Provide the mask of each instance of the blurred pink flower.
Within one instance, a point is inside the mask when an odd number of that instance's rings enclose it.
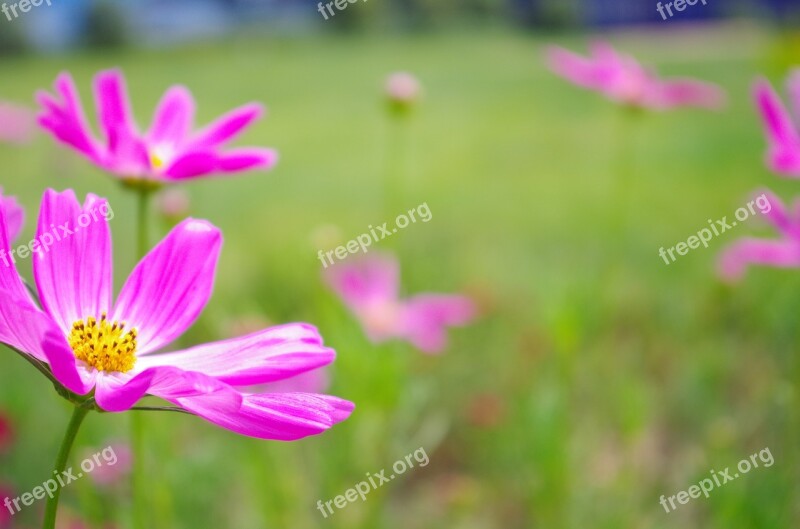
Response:
[[[182,188],[178,187],[174,187],[165,190],[159,194],[156,200],[157,209],[163,217],[171,221],[180,220],[184,218],[188,215],[190,207],[190,199],[188,193]]]
[[[198,132],[192,133],[195,109],[195,103],[189,90],[181,86],[174,86],[167,91],[157,108],[150,130],[142,135],[133,119],[122,73],[116,70],[101,71],[94,79],[94,93],[105,144],[96,139],[87,123],[74,81],[69,73],[61,73],[55,81],[55,90],[61,99],[43,91],[38,92],[37,99],[43,110],[38,119],[41,126],[63,143],[70,146],[98,166],[127,182],[171,183],[223,173],[234,173],[252,169],[268,169],[277,162],[276,151],[263,148],[235,148],[223,151],[223,146],[264,113],[260,104],[249,104],[233,110]]]
[[[318,331],[308,324],[288,324],[266,329],[241,337],[202,345],[178,352],[156,354],[184,333],[197,319],[211,296],[223,234],[209,222],[189,218],[178,225],[137,265],[114,302],[113,297],[111,238],[108,222],[93,222],[33,258],[34,277],[42,307],[35,305],[14,265],[0,267],[0,341],[46,365],[60,384],[77,395],[89,395],[100,409],[111,412],[127,411],[145,396],[154,395],[212,423],[242,435],[266,439],[293,440],[321,433],[350,416],[354,404],[328,395],[300,393],[243,394],[234,387],[279,381],[332,363],[336,352],[324,346]],[[90,194],[82,206],[72,191],[60,193],[48,189],[43,196],[37,233],[39,239],[55,225],[59,226],[108,205],[103,199]],[[0,250],[9,251],[4,213],[0,208]]]
[[[4,505],[6,498],[15,499],[17,496],[13,489],[4,484],[0,484],[0,529],[8,529],[12,527],[11,521],[12,523],[13,516]]]
[[[654,71],[644,67],[633,58],[617,52],[606,42],[595,42],[590,46],[591,56],[587,58],[573,53],[563,48],[552,46],[547,49],[547,60],[550,68],[558,75],[581,87],[600,92],[613,101],[633,107],[663,110],[686,106],[719,109],[726,104],[726,94],[718,85],[689,79],[661,80]]]
[[[421,86],[417,78],[413,75],[407,72],[397,72],[390,75],[387,79],[385,89],[387,95],[391,101],[406,104],[410,104],[416,101],[419,97],[421,93]]]
[[[0,412],[0,455],[8,453],[14,441],[15,434],[10,418],[4,413]]]
[[[128,475],[132,467],[133,455],[129,445],[124,442],[113,442],[105,445],[105,449],[87,449],[84,453],[84,459],[89,459],[99,453],[103,454],[104,458],[100,460],[103,464],[96,465],[90,475],[92,479],[96,484],[106,486],[118,483],[125,479]],[[109,460],[105,458],[111,451],[115,457],[112,464]]]
[[[21,232],[24,222],[24,209],[19,205],[14,197],[10,197],[3,196],[3,188],[0,186],[0,206],[6,219],[9,239],[12,244],[15,241]]]
[[[718,267],[720,275],[725,279],[731,281],[740,279],[744,274],[748,266],[752,264],[786,268],[800,267],[800,199],[796,200],[791,210],[788,210],[779,198],[769,191],[761,191],[766,195],[771,206],[771,210],[763,214],[781,235],[781,239],[769,240],[750,238],[741,239],[728,247],[721,254]]]
[[[4,142],[18,144],[27,143],[32,139],[35,129],[35,117],[33,111],[25,107],[6,102],[0,101],[0,142]]]
[[[793,177],[800,177],[800,69],[795,69],[789,77],[788,82],[788,92],[791,109],[794,115],[785,107],[777,93],[765,79],[758,80],[755,87],[755,97],[762,119],[769,144],[769,149],[767,155],[767,164],[773,171]]]
[[[472,300],[464,296],[453,295],[423,294],[406,299],[399,299],[399,264],[394,257],[378,254],[371,255],[338,264],[325,270],[324,274],[328,283],[360,321],[369,339],[375,343],[396,339],[406,340],[425,353],[440,353],[447,345],[447,328],[451,326],[465,326],[475,318],[477,310]]]

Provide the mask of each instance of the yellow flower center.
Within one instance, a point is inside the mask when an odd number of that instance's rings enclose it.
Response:
[[[163,159],[157,154],[155,153],[151,153],[150,158],[151,164],[153,168],[157,169],[161,169],[164,167],[165,163]]]
[[[133,368],[136,360],[135,354],[137,345],[137,332],[135,328],[125,332],[125,323],[108,322],[106,313],[102,313],[99,322],[93,317],[73,323],[71,332],[68,337],[68,341],[77,359],[100,371],[113,372],[127,372]]]

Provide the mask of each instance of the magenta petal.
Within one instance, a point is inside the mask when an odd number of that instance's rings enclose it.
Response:
[[[127,171],[134,175],[149,172],[150,164],[149,154],[144,143],[139,137],[130,109],[124,78],[118,70],[103,71],[96,76],[94,85],[100,123],[107,139],[110,158],[107,162],[112,170],[123,172]]]
[[[242,395],[228,385],[204,374],[185,371],[175,367],[161,366],[146,369],[133,376],[118,373],[97,375],[96,401],[103,410],[114,412],[126,411],[132,407],[145,395],[150,394],[172,401],[191,397],[196,398],[205,405],[226,413],[235,413],[242,405]]]
[[[264,110],[262,105],[255,103],[250,103],[234,110],[222,116],[198,133],[190,142],[189,148],[192,150],[199,150],[214,149],[222,145],[230,140],[262,115]]]
[[[206,221],[187,219],[174,228],[136,267],[124,285],[115,306],[113,320],[126,322],[129,328],[136,328],[138,332],[138,354],[145,354],[159,349],[181,335],[196,319],[206,304],[211,294],[223,236],[218,229]]]
[[[44,354],[54,376],[64,387],[77,394],[82,395],[88,393],[94,384],[94,377],[90,375],[83,369],[79,369],[73,352],[62,333],[53,326],[46,332],[43,340],[42,347]]]
[[[770,152],[771,164],[776,171],[800,174],[800,136],[788,112],[778,96],[766,80],[761,80],[756,84],[755,95],[758,106],[760,110],[770,145]]]
[[[39,360],[48,362],[42,346],[45,334],[49,330],[56,327],[49,317],[38,309],[28,297],[20,297],[0,288],[0,328],[0,342],[8,345],[23,353],[28,354]]]
[[[2,194],[2,187],[0,187],[0,207],[3,211],[8,232],[8,238],[11,245],[17,239],[22,229],[24,222],[24,209],[17,204],[16,200],[12,197],[4,197]]]
[[[254,169],[260,169],[265,170],[271,168],[277,163],[278,155],[275,150],[262,148],[242,148],[238,149],[231,149],[221,154],[218,159],[218,165],[219,171],[226,173],[237,172]]]
[[[36,237],[41,246],[33,257],[34,274],[43,307],[53,318],[65,334],[69,333],[74,322],[91,317],[99,318],[101,313],[110,311],[112,295],[112,244],[108,224],[99,209],[108,207],[107,202],[93,195],[88,195],[82,208],[71,189],[60,194],[49,188],[43,195]],[[78,224],[87,224],[83,228]]]
[[[233,413],[218,409],[194,398],[173,399],[175,403],[216,425],[245,436],[271,440],[291,441],[322,433],[338,423],[348,418],[355,406],[350,402],[330,396],[299,393],[281,393],[275,394],[245,395],[241,409]]]
[[[174,180],[181,180],[210,175],[218,171],[218,155],[212,151],[190,151],[182,154],[178,156],[164,173],[163,177]]]
[[[402,333],[411,343],[424,352],[435,353],[442,351],[447,346],[447,328],[451,326],[462,326],[467,324],[476,317],[477,311],[473,302],[468,297],[452,295],[439,295],[426,294],[413,297],[404,303]]]
[[[719,273],[724,279],[733,281],[741,278],[750,264],[763,265],[784,268],[791,268],[800,267],[800,244],[793,241],[778,241],[754,239],[744,239],[735,243],[724,250],[719,260]]]
[[[762,195],[766,198],[770,205],[770,211],[763,214],[767,219],[771,223],[783,234],[788,237],[795,237],[800,239],[800,228],[794,220],[789,217],[786,207],[779,197],[774,194],[770,191],[766,189],[758,192],[755,196],[759,197]]]
[[[607,85],[608,76],[601,72],[593,61],[562,48],[553,46],[547,49],[547,59],[548,65],[553,72],[579,86],[585,88],[599,90],[605,89]]]
[[[95,163],[99,163],[102,158],[102,150],[97,141],[94,137],[86,119],[84,109],[78,96],[74,81],[69,73],[61,73],[56,79],[55,88],[63,100],[63,106],[51,95],[43,91],[37,92],[36,98],[40,105],[44,107],[44,111],[39,115],[38,120],[41,126],[48,130],[60,141],[73,147]]]
[[[787,79],[787,91],[792,111],[794,112],[794,117],[800,120],[800,68],[794,68]]]
[[[315,327],[305,324],[289,324],[271,328],[243,337],[202,345],[186,350],[172,353],[153,355],[138,359],[142,367],[173,365],[188,371],[198,371],[214,377],[228,384],[241,386],[259,384],[281,380],[330,364],[335,358],[335,351],[323,346],[322,339]]]
[[[181,85],[169,89],[157,107],[152,126],[147,135],[148,141],[152,144],[167,143],[173,145],[179,145],[185,140],[189,133],[193,123],[195,108],[194,100],[190,91]]]
[[[719,87],[710,83],[683,79],[678,79],[662,82],[658,85],[657,106],[664,108],[669,108],[685,106],[691,106],[718,110],[725,106],[727,98],[725,92]]]

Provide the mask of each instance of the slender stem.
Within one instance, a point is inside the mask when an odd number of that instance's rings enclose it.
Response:
[[[67,461],[79,429],[84,419],[91,409],[82,407],[76,407],[74,410],[56,459],[54,471],[59,477],[66,468]],[[43,529],[55,529],[56,518],[61,489],[57,488],[53,494],[47,501]]]
[[[146,470],[144,440],[144,419],[143,414],[133,413],[130,416],[131,447],[132,457],[132,470],[131,475],[133,499],[133,517],[135,529],[145,529],[147,525],[147,492],[145,488],[145,474]],[[147,189],[141,187],[138,191],[137,246],[137,259],[141,259],[147,253],[148,243],[149,200],[151,192]]]
[[[384,214],[386,219],[392,219],[400,213],[399,209],[402,204],[403,192],[403,182],[405,166],[406,146],[406,129],[408,116],[400,115],[391,115],[389,124],[387,152],[387,169],[384,186]]]

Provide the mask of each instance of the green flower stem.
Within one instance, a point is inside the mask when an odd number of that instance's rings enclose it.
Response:
[[[130,426],[132,461],[132,470],[131,474],[133,501],[133,520],[135,529],[147,529],[147,492],[144,479],[146,470],[144,440],[144,414],[130,413]],[[144,186],[136,190],[138,194],[137,221],[137,259],[141,259],[147,253],[148,243],[149,202],[152,191]]]
[[[59,477],[66,468],[67,461],[79,429],[83,421],[91,409],[87,407],[76,406],[74,410],[56,459],[54,470]],[[56,518],[61,489],[57,488],[51,497],[47,501],[43,529],[55,529]]]

